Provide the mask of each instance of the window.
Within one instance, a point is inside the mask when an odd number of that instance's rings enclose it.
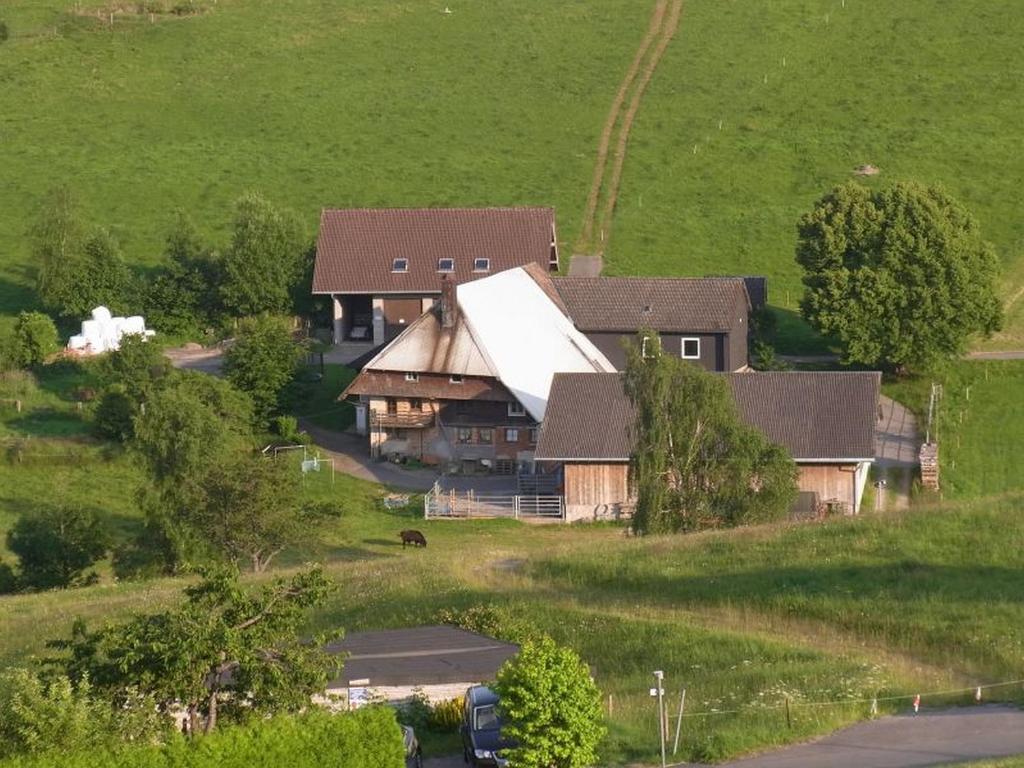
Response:
[[[463,384],[463,375],[451,375],[449,378],[449,382],[453,384]]]
[[[495,731],[499,730],[501,724],[497,715],[494,705],[476,707],[474,712],[475,730],[482,731]]]
[[[394,258],[392,266],[392,272],[396,272],[403,273],[408,271],[408,259],[402,258]]]
[[[397,401],[391,397],[386,400],[386,411],[388,415],[397,415]]]
[[[700,359],[700,338],[688,337],[681,340],[681,357],[684,359]]]
[[[410,382],[419,382],[419,377],[418,373],[412,372],[407,372],[405,375],[405,381]]]
[[[454,259],[450,258],[438,258],[438,263],[437,272],[454,272]]]
[[[481,428],[478,430],[479,442],[483,444],[493,444],[493,429],[489,428]]]
[[[505,442],[510,443],[514,443],[518,442],[519,436],[519,430],[515,428],[506,428],[505,431]]]
[[[657,340],[649,336],[645,336],[642,338],[641,353],[643,359],[652,359],[655,357]]]
[[[422,399],[418,398],[410,399],[409,404],[410,410],[417,412],[422,412],[423,408],[423,403]]]
[[[517,401],[508,403],[507,412],[509,416],[521,416],[525,415],[525,410],[522,404]]]
[[[470,443],[472,440],[472,430],[469,428],[461,427],[457,429],[457,439],[458,443]]]
[[[475,258],[473,265],[473,270],[476,272],[485,272],[490,270],[490,262],[489,258]]]
[[[536,444],[538,440],[539,434],[539,429],[535,428],[531,428],[529,433],[530,443],[532,444]]]

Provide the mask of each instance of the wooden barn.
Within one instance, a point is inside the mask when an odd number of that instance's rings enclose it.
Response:
[[[725,374],[742,417],[788,450],[798,465],[801,502],[817,508],[825,506],[852,514],[858,512],[875,450],[874,432],[881,374],[870,372],[751,372]],[[628,480],[634,410],[623,391],[620,374],[558,374],[554,378],[534,460],[554,465],[561,472],[567,520],[614,518],[630,514],[634,503]]]

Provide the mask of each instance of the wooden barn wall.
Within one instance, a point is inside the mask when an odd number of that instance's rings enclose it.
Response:
[[[853,508],[856,502],[855,479],[856,465],[835,465],[827,464],[815,465],[805,464],[799,466],[799,475],[798,484],[801,491],[816,491],[822,501],[837,500],[848,504]]]

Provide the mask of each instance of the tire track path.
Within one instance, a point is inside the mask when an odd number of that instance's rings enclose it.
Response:
[[[645,92],[662,57],[678,28],[685,0],[658,0],[653,10],[649,28],[615,97],[601,136],[592,184],[587,203],[582,232],[577,245],[578,250],[585,251],[594,247],[594,232],[597,227],[602,245],[610,238],[611,222],[617,199],[631,129]],[[606,179],[609,149],[617,125],[618,131],[610,177]],[[597,209],[602,196],[605,202],[600,219],[597,218]],[[623,107],[632,88],[632,97],[625,112]],[[656,40],[656,44],[651,51],[651,45]]]

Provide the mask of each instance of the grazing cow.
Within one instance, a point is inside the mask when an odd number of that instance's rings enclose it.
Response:
[[[416,546],[427,547],[427,542],[424,535],[419,530],[404,530],[399,533],[401,538],[403,548],[410,543]]]

